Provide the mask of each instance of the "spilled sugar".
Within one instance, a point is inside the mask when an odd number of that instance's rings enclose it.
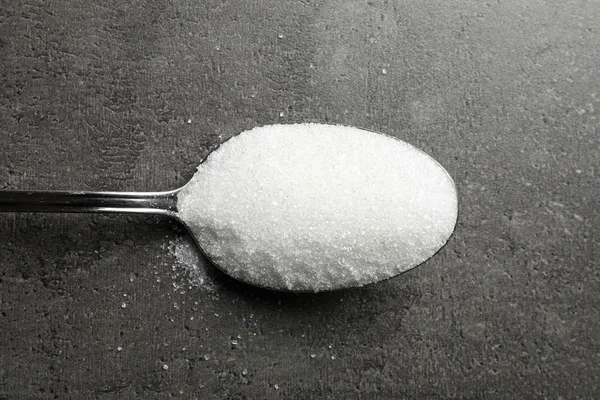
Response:
[[[408,144],[390,137],[355,128],[317,124],[263,126],[243,133],[227,141],[202,163],[191,181],[179,194],[178,205],[181,219],[187,223],[205,252],[218,267],[233,277],[255,285],[283,290],[322,291],[367,284],[394,276],[425,261],[444,245],[453,231],[457,216],[457,196],[452,179],[434,159]]]
[[[176,291],[180,292],[198,288],[210,292],[216,292],[216,287],[208,268],[203,262],[197,248],[193,242],[180,238],[171,242],[168,247],[169,253],[173,256],[175,263],[172,268],[173,276],[173,286]]]

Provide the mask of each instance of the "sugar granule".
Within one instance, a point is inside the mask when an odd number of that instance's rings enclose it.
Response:
[[[227,274],[254,285],[282,290],[321,291],[363,285],[394,276],[425,261],[444,245],[452,233],[457,219],[457,194],[451,177],[433,158],[405,142],[383,135],[355,128],[319,124],[266,125],[243,133],[227,141],[198,166],[198,171],[178,196],[178,209],[181,217],[192,230],[205,253]]]

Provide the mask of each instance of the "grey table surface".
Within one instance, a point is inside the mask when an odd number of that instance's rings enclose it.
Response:
[[[197,268],[208,269],[208,284],[194,285],[171,250],[187,240],[181,226],[157,217],[85,215],[0,214],[0,398],[201,398],[380,399],[497,398],[595,398],[600,392],[600,287],[599,252],[600,2],[591,0],[498,0],[488,1],[352,0],[66,1],[4,0],[0,2],[0,189],[165,190],[181,186],[191,177],[198,162],[222,141],[243,130],[270,123],[317,122],[351,125],[391,134],[425,150],[444,165],[456,180],[461,210],[456,231],[446,247],[422,266],[389,281],[359,289],[315,295],[279,294],[244,286],[215,272],[201,260]]]

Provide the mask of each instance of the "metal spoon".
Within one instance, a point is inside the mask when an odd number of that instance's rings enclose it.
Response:
[[[176,219],[185,226],[203,252],[213,264],[227,274],[237,279],[253,285],[277,290],[305,292],[340,289],[345,287],[360,286],[389,278],[422,263],[441,248],[451,233],[446,232],[443,241],[431,248],[429,253],[422,259],[414,260],[398,269],[387,270],[380,274],[376,270],[373,276],[354,282],[336,265],[337,270],[332,269],[338,277],[338,282],[332,280],[328,271],[330,282],[323,287],[319,285],[317,278],[309,278],[307,283],[298,280],[295,271],[284,266],[276,267],[264,266],[257,272],[248,273],[258,261],[251,257],[240,266],[239,257],[230,240],[222,246],[219,242],[227,242],[226,237],[232,232],[229,226],[219,232],[219,227],[199,226],[196,220],[187,220],[178,203],[178,196],[182,191],[187,192],[193,189],[195,176],[189,183],[178,189],[161,192],[107,192],[73,191],[0,191],[0,212],[35,212],[68,213],[92,212],[107,213],[150,214],[165,216]],[[444,169],[434,160],[426,156],[442,173],[443,178],[448,180],[456,195],[453,181]],[[275,129],[282,131],[295,129],[293,125],[257,128],[271,132]],[[341,127],[313,124],[302,126],[308,129],[341,129]],[[235,141],[247,143],[254,137],[242,132]],[[293,255],[296,249],[278,250],[290,264],[288,254]],[[232,152],[230,144],[217,148],[214,153]],[[395,138],[384,135],[388,139],[392,139],[391,146],[398,145]],[[378,134],[352,128],[345,128],[370,134]],[[338,259],[331,259],[327,262],[336,264]],[[452,225],[456,222],[456,215],[453,215]],[[223,258],[223,254],[229,254],[230,259]],[[238,166],[234,168],[243,169],[246,165]],[[416,152],[423,153],[409,145]],[[203,162],[211,159],[210,155]],[[264,263],[262,258],[257,263]],[[318,251],[323,251],[322,245]],[[316,280],[311,284],[310,279]],[[224,205],[225,208],[233,206]]]

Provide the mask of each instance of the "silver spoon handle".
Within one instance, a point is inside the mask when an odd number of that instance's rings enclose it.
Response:
[[[177,190],[162,192],[102,192],[80,191],[16,191],[0,190],[0,212],[27,212],[78,213],[85,212],[118,213],[153,214],[175,216],[177,209]]]

